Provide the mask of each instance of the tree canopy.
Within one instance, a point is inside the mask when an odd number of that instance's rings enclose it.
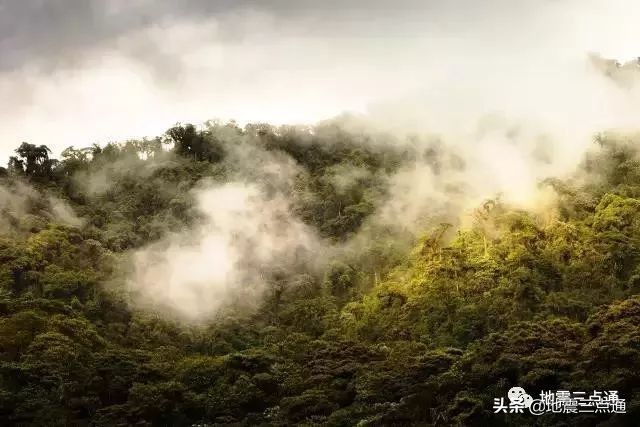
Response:
[[[640,415],[640,161],[637,143],[601,135],[596,150],[585,158],[578,173],[591,179],[550,179],[542,183],[558,195],[554,216],[513,208],[496,197],[479,206],[470,225],[426,222],[419,238],[371,221],[378,207],[394,195],[389,177],[414,160],[427,161],[437,175],[451,155],[433,145],[393,145],[329,127],[312,129],[212,123],[202,128],[178,124],[160,138],[65,150],[58,162],[47,147],[22,143],[1,174],[0,210],[0,422],[4,425],[329,425],[633,425]],[[201,214],[196,208],[193,193],[203,182],[225,182],[253,172],[226,160],[233,156],[259,163],[266,152],[294,170],[287,184],[294,215],[339,249],[321,267],[267,268],[264,274],[268,287],[259,306],[250,311],[229,309],[217,319],[193,325],[132,304],[124,283],[129,252],[198,223]],[[493,413],[492,402],[514,385],[530,390],[616,390],[627,402],[627,414],[547,414],[539,417]]]

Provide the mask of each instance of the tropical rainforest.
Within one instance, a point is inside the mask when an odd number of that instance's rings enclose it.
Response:
[[[5,425],[175,426],[210,425],[336,426],[421,425],[634,425],[640,417],[640,152],[634,135],[598,134],[573,175],[542,180],[538,186],[555,195],[553,207],[526,210],[497,196],[480,201],[461,218],[455,207],[466,190],[453,184],[441,187],[449,203],[428,206],[410,225],[402,220],[403,204],[383,221],[381,213],[399,194],[392,178],[420,163],[434,179],[470,166],[437,139],[417,137],[391,143],[392,136],[345,129],[330,123],[307,128],[210,122],[203,126],[177,124],[160,137],[65,150],[56,160],[48,148],[23,142],[0,173],[0,424]],[[626,414],[495,414],[492,405],[514,385],[536,394],[542,390],[616,390],[626,401]],[[233,245],[236,256],[224,262],[214,250],[203,265],[201,250],[180,250],[210,232],[217,233],[235,219],[243,224],[215,241]],[[235,202],[226,192],[212,192],[204,205],[201,199],[206,188],[223,188],[232,181],[250,185],[253,208],[223,216],[210,214]],[[225,269],[235,274],[229,284],[215,274]],[[208,278],[220,284],[208,295]],[[251,240],[267,232],[270,239]],[[268,222],[255,224],[267,212]]]

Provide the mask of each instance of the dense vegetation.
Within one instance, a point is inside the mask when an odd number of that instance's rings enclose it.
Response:
[[[255,124],[241,129],[232,123],[173,127],[162,138],[65,150],[59,160],[53,160],[47,147],[22,144],[0,175],[0,424],[4,425],[356,425],[631,425],[640,415],[640,159],[636,143],[611,136],[597,138],[596,150],[585,159],[575,179],[545,181],[559,196],[553,215],[517,210],[495,199],[477,208],[471,227],[427,222],[419,237],[367,221],[390,196],[389,177],[410,162],[426,162],[437,174],[465,166],[435,143],[393,144],[329,125],[310,129],[278,128]],[[363,235],[362,243],[336,253],[322,270],[272,270],[268,275],[269,290],[259,308],[249,312],[230,309],[215,319],[193,325],[131,304],[123,276],[129,252],[174,231],[187,229],[200,220],[190,190],[206,179],[219,183],[249,172],[226,160],[239,145],[289,159],[297,166],[291,193],[294,213],[331,244],[339,245]],[[516,385],[536,393],[542,390],[617,390],[627,401],[627,415],[594,414],[529,416],[493,414],[492,401]],[[345,169],[359,171],[343,186],[334,177]]]

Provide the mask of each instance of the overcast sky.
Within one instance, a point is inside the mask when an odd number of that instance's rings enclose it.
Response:
[[[394,120],[412,114],[411,121],[435,126],[445,122],[459,123],[473,116],[497,111],[527,117],[544,109],[539,118],[562,116],[562,120],[591,119],[616,110],[597,106],[600,92],[586,93],[584,80],[571,78],[589,51],[623,59],[640,55],[640,7],[631,1],[559,0],[459,0],[249,1],[213,0],[0,0],[0,160],[1,164],[21,141],[50,145],[56,153],[70,145],[82,147],[92,143],[158,134],[176,122],[199,122],[213,118],[282,123],[314,122],[347,111],[377,113],[380,120]],[[549,108],[541,108],[543,98]]]

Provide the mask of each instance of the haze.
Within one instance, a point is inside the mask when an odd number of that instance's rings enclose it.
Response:
[[[156,135],[178,121],[196,123],[213,118],[280,123],[316,122],[350,110],[369,114],[378,122],[446,131],[489,113],[508,113],[509,117],[552,121],[556,124],[597,119],[593,127],[624,124],[624,119],[638,111],[626,98],[603,98],[604,89],[574,72],[582,70],[587,52],[623,59],[634,56],[639,30],[634,19],[640,6],[624,1],[490,1],[481,3],[470,1],[365,1],[337,2],[285,1],[255,2],[70,0],[24,1],[1,0],[0,5],[0,111],[0,160],[4,161],[21,141],[48,145],[56,154],[66,147]]]

